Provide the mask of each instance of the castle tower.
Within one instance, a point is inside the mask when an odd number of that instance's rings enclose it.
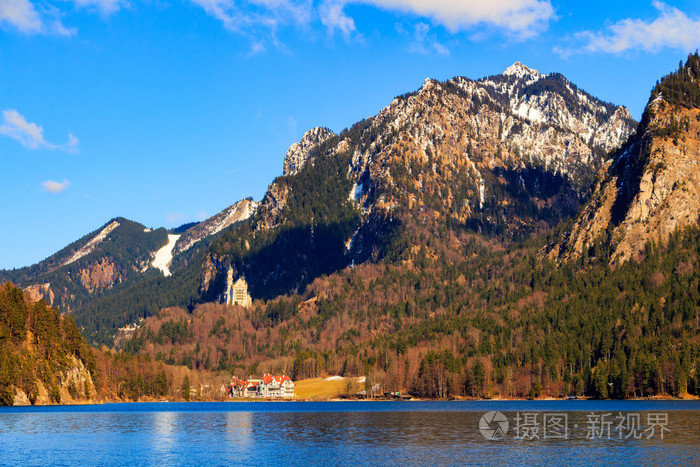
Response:
[[[232,294],[233,282],[233,271],[231,266],[230,265],[227,274],[227,286],[225,295],[226,299],[226,305],[228,306],[232,304],[233,292]]]

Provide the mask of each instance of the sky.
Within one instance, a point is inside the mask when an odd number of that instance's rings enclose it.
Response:
[[[639,120],[654,83],[700,46],[700,1],[688,1],[435,0],[0,0],[0,270],[34,264],[120,215],[151,227],[171,227],[207,218],[244,197],[262,198],[270,182],[281,173],[285,151],[312,127],[325,126],[336,132],[377,113],[396,96],[419,88],[426,77],[443,80],[459,75],[474,79],[500,73],[517,60],[543,73],[558,72],[596,97],[626,107]]]

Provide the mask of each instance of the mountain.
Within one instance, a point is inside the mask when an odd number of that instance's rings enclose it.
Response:
[[[605,166],[599,176],[593,195],[561,242],[550,252],[553,257],[571,258],[599,256],[602,245],[608,245],[611,251],[610,263],[615,267],[631,259],[639,261],[646,257],[648,244],[665,244],[673,234],[686,227],[697,224],[700,214],[700,61],[695,53],[676,72],[665,77],[654,89],[636,134]]]
[[[400,96],[376,116],[360,122],[337,135],[324,128],[313,128],[286,153],[283,175],[272,183],[250,222],[226,233],[212,244],[199,289],[211,297],[222,291],[224,271],[232,264],[237,275],[246,275],[254,296],[266,298],[300,290],[314,278],[354,263],[400,258],[409,246],[424,243],[407,235],[414,223],[430,224],[441,218],[451,227],[461,226],[508,242],[546,231],[576,213],[588,196],[597,170],[606,159],[606,151],[622,145],[637,126],[626,109],[595,99],[558,74],[544,75],[517,62],[502,74],[475,81],[460,77],[443,82],[427,79],[418,91]]]
[[[535,158],[493,157],[500,140],[477,139],[472,146],[493,144],[476,163],[447,151],[458,143],[437,144],[422,166],[410,158],[422,147],[412,141],[411,117],[433,113],[435,121],[422,117],[426,133],[451,114],[442,111],[440,101],[459,111],[458,103],[449,93],[423,109],[421,102],[448,86],[431,82],[413,95],[401,97],[376,117],[336,136],[322,130],[307,135],[303,151],[293,150],[294,168],[272,183],[256,214],[211,242],[206,277],[211,290],[221,286],[219,278],[229,265],[248,279],[256,300],[250,309],[213,303],[196,304],[193,309],[169,308],[145,319],[123,347],[131,352],[167,362],[244,377],[257,371],[291,374],[295,379],[327,375],[364,376],[366,386],[430,397],[563,397],[573,394],[596,398],[700,395],[700,225],[697,220],[696,137],[697,56],[692,56],[678,72],[664,78],[656,87],[638,131],[596,173],[568,157]],[[473,186],[483,181],[483,194],[473,187],[461,212],[454,201],[463,178],[454,175],[464,164],[471,170],[460,173]],[[582,252],[571,246],[576,233],[599,224],[600,235]],[[400,123],[401,131],[393,136],[389,127],[371,133],[381,115]],[[560,211],[545,211],[542,196],[546,189],[559,191],[547,201]],[[516,77],[485,80],[517,81],[534,74],[516,65]],[[657,204],[649,204],[648,187],[667,195]],[[622,262],[625,244],[644,254]],[[584,209],[567,219],[563,201]],[[599,179],[590,197],[583,181]],[[645,222],[648,235],[640,238],[634,229]],[[608,207],[600,193],[618,196]],[[692,187],[683,187],[678,175],[683,172]],[[525,187],[520,191],[502,188],[514,183]],[[614,230],[631,218],[628,230]],[[595,148],[591,152],[576,157],[597,157]],[[497,111],[483,104],[485,114]]]
[[[91,342],[110,342],[119,328],[133,324],[167,306],[176,305],[192,309],[196,303],[218,300],[223,293],[227,268],[232,267],[236,276],[245,275],[254,298],[271,299],[283,294],[300,292],[317,278],[357,264],[412,260],[420,249],[445,240],[448,231],[467,229],[507,245],[547,231],[575,214],[588,197],[598,169],[606,161],[608,151],[621,145],[637,126],[625,108],[597,100],[558,74],[542,74],[517,62],[500,75],[475,80],[459,77],[443,82],[427,79],[417,91],[399,96],[374,117],[361,121],[337,135],[325,128],[314,128],[289,149],[283,163],[283,175],[274,180],[259,203],[244,199],[206,221],[169,232],[159,229],[153,231],[124,219],[116,219],[39,264],[22,270],[0,272],[0,280],[11,280],[72,314]]]
[[[158,361],[200,371],[244,377],[261,371],[289,373],[298,378],[335,374],[366,377],[367,384],[429,397],[524,397],[582,395],[600,398],[700,394],[700,267],[700,231],[696,180],[698,85],[696,55],[657,85],[640,125],[630,119],[626,110],[593,98],[557,74],[544,75],[517,62],[501,75],[479,79],[426,80],[419,90],[397,97],[378,114],[336,134],[322,127],[310,131],[286,153],[282,175],[273,180],[261,202],[234,206],[205,222],[168,232],[142,232],[154,244],[130,256],[133,275],[71,303],[71,315],[91,342],[112,344],[119,329],[121,348],[147,361]],[[63,251],[58,258],[16,273],[39,285],[37,295],[47,294],[42,274],[57,274],[99,259],[126,220],[116,220],[121,224],[105,234],[112,222]],[[245,277],[254,300],[251,308],[228,307],[220,303],[228,271]],[[83,250],[90,252],[65,265]],[[132,377],[130,387],[142,388]]]
[[[11,281],[26,288],[37,297],[45,298],[48,303],[69,311],[73,304],[93,294],[97,294],[122,282],[131,280],[149,268],[153,253],[166,244],[168,237],[165,229],[151,230],[138,223],[122,218],[114,218],[96,230],[35,265],[29,267],[7,271],[0,271],[0,282]]]
[[[83,330],[85,326],[84,312],[94,304],[109,302],[114,292],[159,282],[170,276],[173,263],[185,270],[189,260],[197,255],[196,245],[205,244],[229,226],[246,219],[255,212],[257,205],[253,200],[245,199],[230,206],[218,214],[201,222],[185,226],[170,233],[163,228],[153,230],[135,222],[122,218],[112,219],[101,227],[35,265],[13,270],[0,270],[0,284],[9,281],[19,285],[36,301],[41,299],[63,311],[72,312]],[[143,317],[143,310],[135,315],[126,313],[115,321],[122,326],[137,319],[139,314]],[[157,303],[167,307],[170,297],[166,297]],[[123,322],[124,317],[129,317],[132,321]]]

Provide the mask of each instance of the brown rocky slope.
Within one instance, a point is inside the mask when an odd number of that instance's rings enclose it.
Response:
[[[697,93],[700,88],[698,58],[691,56],[682,71],[682,84],[676,84],[678,74],[669,75],[655,88],[637,133],[612,161],[608,162],[602,171],[591,198],[561,242],[550,253],[551,257],[565,259],[596,255],[596,247],[607,243],[612,251],[610,263],[613,267],[631,259],[642,260],[647,242],[665,243],[674,231],[698,222],[700,211],[700,103],[692,99],[678,97],[678,92],[684,95]],[[675,91],[680,87],[687,91]]]

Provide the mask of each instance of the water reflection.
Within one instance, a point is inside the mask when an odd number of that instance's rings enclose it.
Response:
[[[663,438],[619,439],[616,433],[591,439],[587,434],[588,414],[602,407],[595,403],[579,405],[581,411],[568,411],[568,439],[549,439],[542,433],[530,439],[519,439],[514,435],[517,414],[538,408],[540,420],[545,410],[562,410],[560,406],[523,403],[494,404],[424,403],[410,404],[280,404],[250,403],[246,404],[147,404],[84,408],[0,409],[0,464],[20,465],[85,463],[103,465],[221,464],[239,462],[268,463],[278,458],[290,463],[346,464],[371,462],[381,465],[438,463],[453,464],[471,463],[528,464],[667,464],[700,465],[700,408],[668,411],[668,431]],[[478,428],[481,415],[495,408],[506,415],[510,422],[508,434],[498,441],[485,440]],[[633,410],[665,410],[662,405],[616,405],[607,403],[602,406],[604,411]]]
[[[152,435],[153,449],[158,454],[165,454],[172,451],[175,443],[175,438],[174,434],[176,427],[176,423],[177,415],[172,412],[158,412],[153,414]]]
[[[231,444],[236,448],[240,448],[250,444],[253,442],[253,431],[254,425],[253,414],[250,412],[228,412],[225,414],[226,420],[226,441]]]

